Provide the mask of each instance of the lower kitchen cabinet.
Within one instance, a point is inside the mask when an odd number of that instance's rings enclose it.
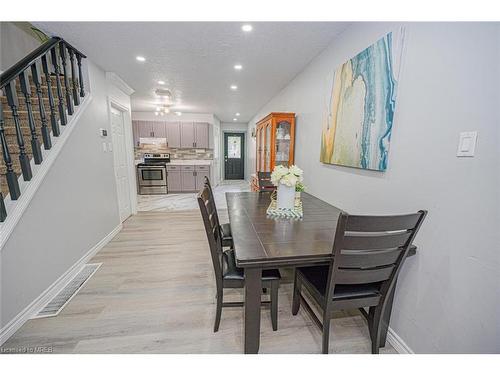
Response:
[[[167,167],[168,175],[167,179],[168,183],[168,192],[193,192],[201,190],[203,188],[205,176],[210,177],[210,166],[206,165],[199,165],[195,166],[191,165],[184,165],[180,166],[168,165]]]
[[[171,192],[178,192],[182,191],[181,171],[181,167],[179,166],[169,166],[168,164],[167,169],[167,173],[168,173],[167,177],[168,191]]]

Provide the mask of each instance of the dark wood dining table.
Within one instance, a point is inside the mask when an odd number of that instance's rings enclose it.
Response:
[[[227,192],[226,197],[237,266],[244,269],[245,278],[244,325],[244,353],[258,353],[260,343],[261,295],[262,291],[261,276],[263,269],[310,266],[327,264],[331,261],[333,241],[336,229],[338,217],[342,210],[319,199],[307,193],[302,193],[303,218],[299,219],[276,218],[268,216],[266,211],[270,203],[270,193],[246,192],[231,193]],[[383,333],[381,339],[381,348],[385,345],[386,338],[394,294],[389,297],[388,305],[384,315]],[[408,256],[414,255],[417,249],[413,245]]]

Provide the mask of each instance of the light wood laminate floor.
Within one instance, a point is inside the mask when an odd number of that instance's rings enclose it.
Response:
[[[91,279],[57,317],[30,320],[4,344],[2,348],[31,347],[52,347],[54,353],[243,353],[243,308],[224,308],[219,332],[213,333],[215,309],[215,284],[208,246],[200,214],[197,210],[171,212],[142,212],[126,220],[123,230],[90,261],[104,263]],[[279,291],[279,330],[273,333],[268,308],[262,310],[260,353],[321,353],[321,333],[302,307],[297,317],[291,314],[292,287],[290,273],[285,271],[285,279]],[[358,312],[340,312],[332,322],[329,351],[337,353],[371,353],[367,324]],[[226,294],[226,300],[242,300],[242,292],[235,291]],[[381,353],[395,353],[394,349],[388,343]],[[220,210],[221,222],[227,221],[227,212]]]

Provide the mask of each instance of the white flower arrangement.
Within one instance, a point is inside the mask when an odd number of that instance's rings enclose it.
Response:
[[[300,168],[295,165],[293,165],[288,168],[281,165],[276,166],[271,174],[271,180],[274,185],[277,186],[281,184],[291,187],[296,186],[297,183],[301,183],[303,180],[303,172]]]

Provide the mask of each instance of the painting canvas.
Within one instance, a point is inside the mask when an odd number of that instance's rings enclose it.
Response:
[[[387,167],[389,147],[393,123],[396,98],[397,82],[403,43],[403,30],[399,30],[395,39],[395,33],[391,32],[340,66],[335,72],[333,80],[325,107],[322,135],[320,161],[325,163],[381,171],[385,171]]]

